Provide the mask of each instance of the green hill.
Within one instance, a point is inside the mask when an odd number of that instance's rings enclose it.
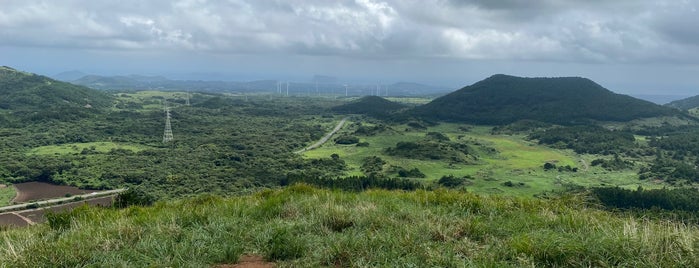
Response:
[[[369,115],[374,117],[381,118],[388,116],[406,107],[401,104],[387,100],[381,97],[375,96],[367,96],[360,99],[338,106],[332,108],[333,111],[345,114],[362,114]]]
[[[665,106],[671,107],[686,111],[687,110],[699,107],[699,95],[695,96],[679,100],[673,101],[669,103],[665,104]]]
[[[9,67],[1,66],[0,72],[0,109],[9,110],[19,112],[38,112],[50,110],[63,110],[60,112],[70,112],[63,109],[96,109],[110,107],[112,104],[112,96],[89,88],[55,80],[45,76],[19,71]]]
[[[425,105],[418,107],[411,111],[412,115],[435,120],[488,124],[504,124],[526,119],[552,123],[565,124],[591,120],[608,121],[629,121],[634,119],[673,115],[680,115],[679,111],[628,96],[614,93],[588,79],[575,77],[551,78],[526,78],[504,75],[495,75],[486,79],[439,98]]]
[[[124,209],[79,208],[70,213],[50,216],[48,223],[21,229],[0,230],[3,240],[0,244],[0,267],[220,267],[215,265],[236,263],[241,255],[251,254],[260,255],[282,267],[699,267],[699,232],[695,226],[676,222],[614,213],[588,206],[589,199],[575,196],[545,200],[484,196],[449,190],[403,192],[376,190],[356,193],[315,189],[304,185],[296,185],[288,188],[229,198],[208,195],[157,204],[151,207],[131,207]]]

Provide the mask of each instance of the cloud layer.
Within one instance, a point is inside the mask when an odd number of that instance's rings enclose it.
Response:
[[[80,0],[49,1],[3,0],[0,9],[0,46],[68,48],[101,50],[192,51],[241,55],[258,54],[325,55],[367,58],[397,58],[401,59],[440,58],[569,62],[637,63],[652,62],[677,63],[699,63],[699,17],[696,10],[699,5],[696,1],[651,1],[629,0],[605,1],[600,0],[584,1],[545,0],[539,1],[509,0],[362,0],[340,1],[314,0],[181,0],[177,1],[155,0],[148,1],[134,0],[108,1]]]

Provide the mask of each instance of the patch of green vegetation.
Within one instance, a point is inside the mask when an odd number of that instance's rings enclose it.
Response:
[[[617,186],[630,189],[634,189],[639,186],[650,189],[663,187],[663,184],[648,180],[639,180],[636,169],[608,170],[600,166],[591,166],[591,162],[603,156],[597,155],[579,155],[569,150],[553,149],[527,140],[525,135],[502,135],[492,134],[492,128],[487,126],[466,126],[459,124],[441,124],[421,130],[410,128],[405,125],[391,125],[383,127],[392,130],[366,135],[356,135],[364,142],[369,142],[368,146],[362,147],[332,144],[327,144],[315,150],[303,153],[306,159],[326,158],[332,154],[336,154],[347,163],[347,170],[339,176],[361,176],[365,173],[360,169],[362,161],[368,157],[378,156],[385,162],[387,167],[399,167],[406,171],[416,168],[425,175],[424,182],[433,183],[445,176],[464,177],[472,177],[466,188],[470,191],[487,194],[500,194],[529,197],[551,191],[562,191],[573,185],[588,187],[601,186]],[[388,155],[384,149],[392,147],[399,142],[418,142],[424,140],[429,132],[439,133],[449,138],[450,142],[462,142],[471,146],[478,159],[477,163],[450,163],[439,160],[414,159]],[[577,169],[577,173],[560,170],[545,171],[542,166],[546,163],[551,163],[564,168],[570,165],[570,170]],[[359,124],[355,123],[340,131],[346,133],[356,133],[354,128],[365,127],[366,123]],[[507,187],[502,184],[508,181],[515,184],[524,183],[527,187]],[[384,175],[397,177],[399,175],[386,171]]]
[[[659,221],[608,212],[585,206],[587,198],[571,196],[544,200],[481,196],[460,191],[431,191],[397,192],[375,190],[359,193],[319,190],[301,184],[284,189],[226,199],[208,195],[155,205],[151,207],[132,207],[122,210],[81,207],[64,216],[56,216],[53,225],[44,224],[22,229],[10,229],[2,232],[4,243],[0,243],[0,262],[10,267],[40,267],[48,263],[61,267],[89,266],[134,267],[160,266],[167,267],[198,267],[235,263],[241,254],[259,254],[283,267],[319,267],[323,266],[372,267],[568,267],[572,266],[699,267],[699,230],[694,226],[667,220]]]
[[[13,187],[9,187],[5,185],[5,187],[1,186],[0,187],[0,206],[2,206],[9,205],[11,201],[15,196],[16,192]]]
[[[107,153],[111,151],[125,150],[134,153],[149,149],[150,147],[141,145],[123,144],[112,142],[88,142],[86,143],[75,143],[44,146],[32,149],[27,153],[30,155],[53,155],[78,154]]]

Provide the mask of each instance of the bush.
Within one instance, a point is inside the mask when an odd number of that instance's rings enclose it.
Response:
[[[72,214],[69,212],[61,212],[57,213],[52,211],[49,211],[45,216],[47,220],[47,222],[50,228],[54,230],[64,230],[69,228],[71,224],[72,220]]]
[[[355,144],[359,142],[359,138],[354,136],[347,135],[343,135],[335,139],[336,144],[346,144],[344,145],[351,144]]]
[[[418,168],[414,168],[410,170],[406,170],[402,168],[399,168],[398,173],[399,177],[421,178],[425,178],[426,176],[425,174],[421,172]]]
[[[134,187],[127,190],[121,193],[116,197],[114,202],[114,206],[118,208],[125,208],[131,206],[148,206],[153,204],[157,199],[156,197],[149,193],[139,188]]]
[[[442,185],[442,186],[450,188],[454,188],[462,185],[466,182],[467,178],[468,177],[465,177],[459,178],[452,175],[442,176],[438,181],[438,184]]]

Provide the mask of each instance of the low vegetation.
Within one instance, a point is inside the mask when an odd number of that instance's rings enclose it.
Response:
[[[0,263],[12,267],[37,267],[50,263],[56,266],[94,266],[131,267],[136,266],[197,267],[236,262],[241,254],[259,254],[281,266],[306,267],[333,266],[398,266],[437,267],[484,266],[492,267],[567,266],[695,267],[699,265],[699,231],[696,227],[670,221],[658,221],[618,215],[586,206],[583,198],[575,196],[546,200],[521,199],[504,197],[486,197],[458,191],[431,191],[397,192],[378,190],[355,193],[319,190],[301,184],[287,188],[227,199],[206,195],[144,207],[130,207],[123,209],[103,209],[83,207],[66,214],[53,215],[48,224],[21,229],[4,230],[0,234],[5,242],[0,244]]]

